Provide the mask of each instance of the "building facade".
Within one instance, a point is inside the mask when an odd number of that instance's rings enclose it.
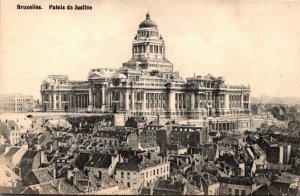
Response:
[[[167,59],[165,54],[166,50],[165,43],[162,36],[159,32],[156,23],[152,21],[148,12],[145,20],[140,24],[136,35],[132,43],[132,56],[130,60],[124,63],[122,68],[117,69],[107,68],[101,68],[93,69],[89,72],[87,81],[70,81],[66,75],[51,75],[42,83],[41,88],[42,103],[44,111],[76,112],[76,111],[124,113],[129,116],[139,116],[168,118],[197,119],[203,117],[211,117],[241,115],[248,115],[251,113],[250,104],[250,87],[242,85],[237,86],[227,85],[223,77],[215,77],[209,74],[205,76],[195,76],[184,79],[179,76],[179,72],[175,71],[172,63]]]
[[[16,94],[9,94],[5,95],[0,95],[0,113],[16,113],[31,112],[33,109],[35,105],[35,100],[34,102],[33,96],[28,95]]]

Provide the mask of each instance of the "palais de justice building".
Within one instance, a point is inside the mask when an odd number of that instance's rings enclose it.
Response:
[[[107,68],[101,68],[93,69],[89,72],[87,81],[75,81],[69,80],[67,75],[49,75],[46,80],[42,83],[41,88],[42,104],[45,111],[77,112],[78,111],[124,113],[129,116],[159,117],[166,118],[197,119],[203,117],[219,117],[247,115],[251,113],[249,97],[250,95],[250,87],[242,85],[226,85],[223,77],[215,77],[211,75],[201,76],[195,76],[184,79],[180,77],[178,72],[174,70],[174,66],[165,56],[165,44],[162,36],[159,32],[156,23],[152,21],[148,13],[145,20],[140,23],[137,33],[132,44],[132,56],[130,60],[124,63],[122,68],[117,69]]]

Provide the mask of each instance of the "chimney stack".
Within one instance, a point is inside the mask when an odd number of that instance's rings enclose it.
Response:
[[[62,191],[61,190],[61,183],[59,179],[58,181],[58,192]]]
[[[171,176],[171,183],[173,186],[174,182],[174,176]]]
[[[98,175],[100,181],[101,179],[102,181],[102,172],[100,171],[98,171],[99,177]]]
[[[53,178],[56,179],[57,178],[56,173],[56,165],[54,164],[51,166],[53,167],[52,170],[53,174]]]

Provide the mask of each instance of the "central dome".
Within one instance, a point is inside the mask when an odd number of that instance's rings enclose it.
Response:
[[[151,27],[157,28],[157,27],[156,23],[151,20],[150,15],[149,13],[146,14],[146,18],[141,24],[140,22],[139,28],[150,28],[148,27],[152,28]]]

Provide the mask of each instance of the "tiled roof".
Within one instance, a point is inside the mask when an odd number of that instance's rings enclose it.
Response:
[[[264,195],[273,196],[282,196],[286,194],[284,194],[272,186],[270,185],[265,184],[265,185],[262,186],[255,190],[252,194],[254,196],[266,196]]]
[[[117,163],[116,169],[119,170],[127,170],[136,171],[140,171],[149,167],[153,167],[159,164],[160,164],[160,157],[152,153],[150,158],[147,156],[143,154],[133,156],[126,160],[125,159],[123,163]]]
[[[39,152],[40,151],[34,150],[27,150],[25,154],[24,154],[22,158],[34,158]]]
[[[12,156],[21,148],[19,147],[14,147],[14,146],[10,148],[8,152],[4,155],[6,158],[12,158]]]
[[[2,122],[0,122],[0,135],[1,135],[5,136],[3,137],[7,139],[9,138],[9,130],[6,124]]]
[[[140,146],[143,148],[150,148],[159,147],[159,146],[156,142],[152,143],[154,142],[148,143],[140,142]]]
[[[88,167],[102,168],[106,168],[106,169],[110,167],[112,163],[112,156],[116,156],[118,155],[104,154],[97,153],[93,154],[91,159],[84,165]]]
[[[119,138],[121,140],[126,141],[126,140],[128,136],[131,132],[123,131],[109,131],[111,130],[107,131],[102,130],[98,131],[92,136],[95,137],[100,137],[115,138]]]
[[[50,182],[48,181],[53,180],[53,174],[50,168],[40,168],[38,169],[33,169],[30,173],[25,176],[25,183],[28,185],[38,184],[46,182]]]
[[[19,194],[24,191],[26,187],[23,186],[21,187],[4,186],[0,186],[0,193],[4,195],[6,194],[8,195],[13,194],[11,195]]]
[[[251,186],[255,184],[254,180],[250,177],[220,177],[219,180],[221,183],[231,184],[240,185]]]
[[[72,126],[68,121],[62,118],[58,118],[60,119],[50,119],[45,122],[42,126],[42,127],[57,128],[62,128],[67,127],[71,128]]]
[[[154,190],[157,189],[172,190],[176,191],[180,191],[180,192],[184,190],[184,187],[185,185],[183,180],[173,180],[173,181],[170,179],[163,179],[161,178],[155,183]]]
[[[203,195],[203,191],[189,183],[188,181],[184,179],[178,180],[166,179],[160,178],[160,179],[156,181],[154,186],[153,189],[153,195],[175,195],[173,194],[181,195],[185,192],[184,191],[186,187],[186,195]]]
[[[275,182],[284,183],[290,184],[293,183],[297,181],[298,182],[300,178],[300,176],[285,172],[282,173],[281,172],[278,176],[277,174],[277,179],[273,181]]]
[[[29,186],[29,187],[26,188],[24,192],[21,193],[24,194],[29,194],[27,195],[36,194],[45,194],[50,195],[52,194],[57,195],[61,193],[57,190],[57,189],[54,184],[50,182],[45,182],[47,183],[43,183]]]
[[[8,130],[10,131],[19,130],[19,128],[15,121],[11,120],[10,119],[7,123]]]
[[[257,144],[253,144],[252,146],[251,144],[251,148],[256,155],[260,157],[260,156],[265,155],[265,153]]]
[[[257,176],[259,177],[253,177],[253,179],[257,186],[266,184],[270,184],[270,180],[266,177],[262,176]]]
[[[167,149],[170,150],[177,150],[175,151],[182,149],[186,149],[188,148],[181,145],[177,144],[172,144],[168,146]]]
[[[66,194],[70,195],[70,194],[74,195],[82,193],[80,190],[79,190],[74,186],[69,183],[63,178],[62,179],[58,179],[54,181],[55,185],[54,185],[61,195],[62,194]],[[57,187],[60,186],[59,188]]]
[[[94,183],[95,186],[96,184],[97,189],[100,190],[105,189],[119,185],[106,173],[102,173],[102,177],[101,181],[98,177],[97,178],[94,174],[91,179],[92,183]]]

